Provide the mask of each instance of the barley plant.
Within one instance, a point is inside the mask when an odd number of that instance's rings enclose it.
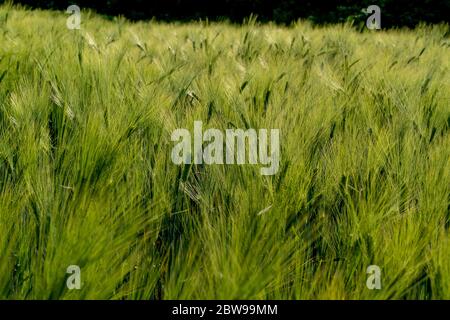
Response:
[[[399,29],[372,31],[347,24],[317,27],[303,20],[289,26],[262,24],[251,18],[241,25],[202,21],[188,23],[132,22],[120,17],[109,19],[84,10],[80,30],[68,30],[65,12],[30,10],[4,3],[0,10],[0,298],[9,299],[450,299],[450,25],[422,25],[413,30]],[[197,119],[207,128],[280,128],[281,162],[276,175],[261,176],[259,165],[175,165],[171,160],[171,133],[178,128],[191,129]],[[381,267],[381,289],[370,290],[366,285],[368,265]],[[69,265],[79,265],[81,272],[81,289],[69,290],[66,284]]]

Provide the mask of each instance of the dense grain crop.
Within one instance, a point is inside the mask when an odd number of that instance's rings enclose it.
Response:
[[[450,298],[450,26],[420,26],[414,30],[358,31],[347,25],[316,27],[302,21],[289,27],[257,24],[253,19],[240,26],[223,23],[132,23],[120,18],[111,20],[83,11],[81,30],[68,30],[64,12],[37,11],[0,6],[0,297],[10,299],[71,299],[76,298],[127,299],[223,299],[357,299]],[[258,165],[175,165],[171,160],[171,133],[177,128],[191,128],[197,119],[210,128],[280,128],[281,167],[274,176],[260,176]],[[372,264],[381,267],[382,290],[368,290],[366,268]],[[67,290],[68,265],[80,266],[82,283],[80,290]]]

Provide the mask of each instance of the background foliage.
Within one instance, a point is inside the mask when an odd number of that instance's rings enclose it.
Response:
[[[329,23],[342,22],[349,19],[358,22],[364,21],[366,16],[360,11],[372,4],[378,5],[382,10],[382,19],[383,27],[402,26],[412,27],[421,22],[436,23],[449,20],[450,12],[450,1],[446,0],[350,0],[339,1],[319,0],[193,0],[85,0],[69,1],[35,0],[20,0],[15,2],[29,5],[35,7],[65,9],[70,4],[76,4],[84,8],[92,8],[102,13],[112,15],[123,15],[130,19],[148,19],[153,17],[166,20],[186,20],[203,18],[216,19],[228,19],[239,22],[251,14],[257,15],[260,21],[273,21],[281,23],[288,23],[301,18],[306,18],[318,23]]]

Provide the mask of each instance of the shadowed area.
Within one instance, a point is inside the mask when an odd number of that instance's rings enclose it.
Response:
[[[300,19],[308,19],[318,24],[352,21],[358,24],[365,21],[367,16],[361,10],[373,4],[377,5],[381,8],[384,28],[399,26],[413,27],[421,22],[434,23],[449,21],[450,1],[444,0],[413,1],[403,0],[348,0],[344,1],[312,0],[174,0],[88,0],[66,1],[34,0],[22,0],[13,2],[23,4],[36,8],[40,8],[64,10],[71,4],[75,4],[82,8],[91,8],[102,14],[111,15],[122,15],[132,20],[150,19],[154,18],[167,21],[176,20],[182,21],[203,19],[216,20],[229,20],[233,22],[241,22],[251,15],[256,15],[259,21],[265,22],[272,21],[278,23],[290,23]]]

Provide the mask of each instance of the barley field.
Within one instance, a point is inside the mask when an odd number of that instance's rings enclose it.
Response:
[[[349,25],[315,26],[303,20],[289,26],[261,24],[251,17],[243,25],[203,21],[188,23],[130,22],[121,17],[109,19],[83,10],[81,30],[68,30],[65,12],[30,10],[5,4],[0,7],[0,299],[450,299],[450,25],[418,26],[415,30],[399,29],[373,31]],[[278,128],[280,132],[280,165],[277,173],[268,177],[260,174],[261,165],[175,165],[171,159],[171,133],[178,128],[192,129],[198,119],[205,128]],[[67,287],[68,266],[79,266],[82,288],[73,291]],[[382,288],[371,290],[368,286],[368,266],[379,266]]]

